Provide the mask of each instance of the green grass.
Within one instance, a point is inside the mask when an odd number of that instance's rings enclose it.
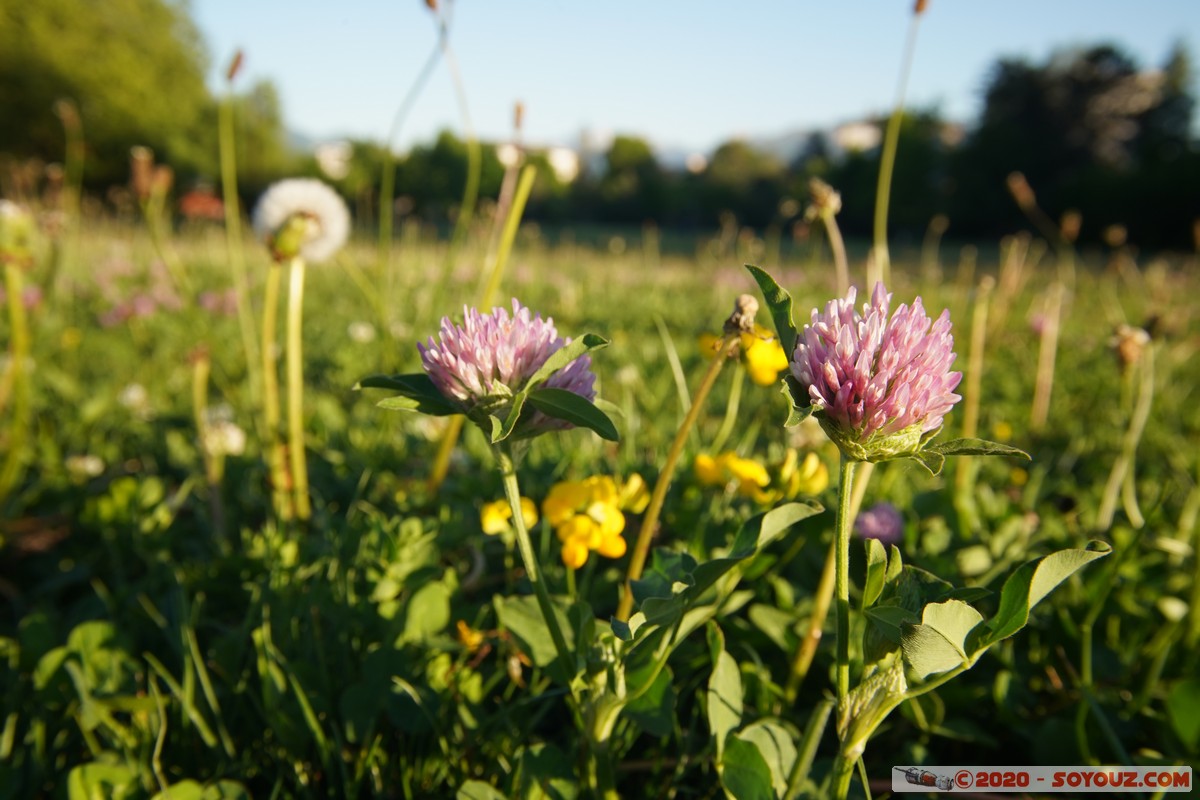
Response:
[[[77,263],[64,264],[31,316],[33,429],[23,479],[4,503],[0,545],[0,797],[154,796],[169,785],[172,797],[212,796],[447,797],[475,778],[511,797],[574,796],[582,757],[562,691],[524,657],[521,637],[499,627],[494,597],[528,593],[501,538],[480,533],[479,508],[504,494],[484,438],[467,429],[441,492],[431,497],[423,484],[438,443],[439,423],[375,408],[376,393],[351,390],[368,373],[418,371],[416,345],[477,295],[487,236],[481,228],[449,267],[445,245],[408,226],[383,270],[365,239],[308,275],[304,336],[308,457],[315,516],[307,528],[274,520],[237,318],[210,314],[186,296],[179,307],[106,327],[99,324],[114,303],[153,288],[151,240],[139,227],[95,221],[85,225]],[[1028,322],[1057,272],[1051,262],[1027,265],[1019,289],[993,304],[982,383],[979,433],[1029,451],[1033,462],[983,459],[966,491],[954,490],[962,460],[934,479],[906,460],[877,467],[864,502],[890,501],[906,511],[905,560],[956,583],[998,589],[1005,575],[1030,558],[1099,538],[1112,542],[1114,555],[1074,577],[1038,609],[1027,631],[999,646],[965,677],[900,708],[867,750],[867,774],[888,780],[892,764],[1186,764],[1198,760],[1200,612],[1196,592],[1200,417],[1196,259],[1163,258],[1117,275],[1098,257],[1080,264],[1064,315],[1049,422],[1040,433],[1028,429],[1039,343]],[[526,233],[518,239],[501,292],[554,319],[561,334],[599,333],[613,343],[594,357],[601,397],[615,405],[619,444],[579,431],[539,438],[524,461],[522,492],[539,502],[558,479],[638,473],[652,484],[684,412],[667,353],[672,348],[692,390],[706,365],[696,336],[717,331],[739,293],[756,291],[733,245],[698,240],[694,257],[647,252],[631,238],[620,253]],[[745,568],[748,580],[717,622],[744,684],[744,721],[775,719],[797,736],[831,684],[832,636],[828,636],[794,706],[781,701],[792,653],[804,628],[834,524],[830,511],[802,522]],[[662,728],[624,718],[613,736],[618,788],[628,797],[716,797],[720,792],[705,706],[711,661],[703,636],[682,643],[671,660],[675,704]],[[697,485],[689,466],[722,425],[731,369],[714,389],[669,497],[656,545],[709,558],[756,509],[748,500]],[[1108,341],[1117,322],[1141,324],[1156,316],[1153,411],[1133,463],[1143,527],[1132,526],[1120,503],[1112,529],[1096,530],[1097,508],[1127,425],[1136,386],[1126,387]],[[228,457],[216,500],[207,485],[193,417],[189,355],[200,346],[212,354],[210,406],[224,405],[249,436],[245,453]],[[900,303],[920,293],[928,309],[952,311],[960,368],[965,367],[973,284],[959,280],[951,257],[938,274],[894,253],[892,290]],[[778,459],[797,434],[782,427],[787,403],[777,390],[746,383],[729,447],[760,460]],[[794,251],[781,263],[763,263],[795,297],[798,325],[833,293],[833,268],[816,254]],[[196,290],[224,290],[232,282],[220,230],[181,232],[172,242]],[[625,562],[592,559],[576,586],[601,621],[615,610]],[[567,591],[553,536],[543,522],[532,532],[554,594]],[[247,241],[256,321],[268,256]],[[486,633],[485,649],[470,652],[455,636],[459,619]],[[836,747],[831,726],[819,748],[814,773],[823,775]],[[100,474],[82,474],[73,456],[99,457]],[[960,435],[962,408],[951,413],[943,439]],[[998,271],[994,259],[983,256],[973,278]],[[356,341],[349,329],[369,324],[374,340]],[[861,586],[862,554],[854,547],[851,573]],[[813,444],[836,475],[836,451]],[[43,262],[28,278],[37,285],[51,272]],[[218,506],[229,536],[214,535]],[[144,388],[144,402],[130,403],[134,383]],[[835,486],[817,499],[835,507]]]

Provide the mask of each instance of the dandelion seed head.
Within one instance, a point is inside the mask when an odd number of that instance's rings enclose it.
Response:
[[[290,256],[296,253],[280,251],[298,248],[298,254],[310,262],[318,263],[330,259],[346,242],[350,227],[349,211],[341,197],[328,185],[316,179],[284,179],[271,185],[259,200],[253,215],[253,227],[258,237],[269,243],[278,256]],[[298,237],[297,243],[290,241],[291,237]]]

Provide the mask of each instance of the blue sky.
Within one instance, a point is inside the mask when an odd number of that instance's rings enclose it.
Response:
[[[906,0],[456,0],[451,38],[465,84],[472,127],[483,138],[502,140],[510,134],[513,102],[525,102],[525,140],[538,144],[574,143],[582,129],[643,135],[660,147],[706,151],[734,136],[768,136],[830,125],[891,108],[913,3]],[[190,8],[209,46],[214,88],[235,48],[243,47],[247,59],[238,85],[269,77],[279,87],[289,128],[320,140],[346,136],[383,141],[396,110],[435,42],[433,18],[421,0],[292,0],[191,0]],[[1144,67],[1160,66],[1174,43],[1182,40],[1200,60],[1200,1],[1191,0],[931,0],[920,24],[915,60],[907,95],[910,105],[937,105],[951,119],[969,120],[977,113],[989,66],[1000,56],[1022,56],[1041,61],[1057,47],[1117,42]],[[440,65],[412,111],[398,141],[402,147],[430,139],[441,129],[464,130],[446,65]]]

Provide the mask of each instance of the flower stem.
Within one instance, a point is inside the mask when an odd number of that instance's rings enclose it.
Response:
[[[825,227],[834,258],[839,296],[845,296],[849,289],[848,259],[843,238],[835,214],[830,208],[821,213],[821,219]]]
[[[1107,482],[1097,518],[1096,529],[1105,532],[1111,527],[1119,494],[1134,466],[1137,448],[1149,418],[1154,394],[1154,356],[1153,347],[1147,347],[1143,352],[1137,400],[1124,436],[1122,451],[1114,463]],[[1140,528],[1144,522],[1136,505],[1136,496],[1132,496],[1132,503],[1127,496],[1126,509],[1135,528]]]
[[[11,342],[9,367],[13,401],[13,409],[8,444],[8,452],[0,469],[0,503],[4,500],[20,478],[25,454],[25,438],[29,424],[30,408],[30,389],[27,378],[26,367],[30,344],[23,297],[23,273],[21,267],[10,263],[5,265],[5,276],[10,320]]]
[[[737,417],[745,376],[745,370],[739,369],[734,372],[725,414],[720,427],[712,443],[712,452],[720,452],[731,434]]]
[[[278,262],[272,262],[267,275],[262,323],[262,337],[261,366],[263,377],[263,447],[267,455],[274,509],[283,520],[291,517],[292,503],[287,490],[289,483],[284,447],[279,437],[280,417],[280,406],[277,367],[277,322],[279,299],[283,268]]]
[[[238,195],[233,112],[233,90],[230,82],[226,95],[218,105],[219,150],[227,251],[233,277],[238,321],[247,368],[249,392],[253,403],[259,399],[259,377],[255,366],[259,361],[258,342],[255,338],[252,313],[249,297],[249,285],[244,257],[240,207]],[[262,432],[265,441],[274,441],[274,428]]]
[[[524,520],[514,458],[510,443],[502,442],[493,447],[501,473],[503,486],[513,514],[512,521],[516,534],[517,545],[529,580],[533,588],[538,605],[551,636],[563,674],[564,681],[569,683],[573,673],[570,653],[542,575],[541,569]]]
[[[903,103],[916,45],[917,33],[921,14],[919,10],[913,14],[910,25],[901,67],[895,106],[887,126],[878,177],[873,232],[873,261],[877,274],[877,278],[886,284],[890,282],[890,264],[887,240],[887,220],[889,209],[891,186],[901,125],[904,115]],[[868,279],[868,285],[872,285],[875,281]]]
[[[286,369],[287,373],[289,454],[291,464],[293,497],[296,517],[301,520],[307,520],[311,515],[311,505],[309,500],[303,424],[303,406],[302,316],[305,266],[302,258],[296,257],[290,260],[289,300],[286,323],[287,347]]]
[[[633,602],[632,582],[639,579],[644,568],[650,544],[677,464],[689,434],[698,417],[704,401],[711,390],[725,362],[740,341],[739,333],[725,334],[720,344],[718,355],[713,359],[698,388],[688,411],[673,441],[652,493],[632,554],[616,615],[617,620],[627,621],[632,611]]]
[[[841,458],[841,471],[839,487],[839,503],[835,535],[836,560],[835,573],[835,588],[837,615],[836,645],[837,649],[836,664],[836,690],[839,717],[844,711],[849,688],[849,640],[850,634],[849,573],[849,552],[851,505],[854,473],[858,463],[843,454]]]

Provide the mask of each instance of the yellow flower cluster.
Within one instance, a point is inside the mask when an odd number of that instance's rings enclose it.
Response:
[[[501,499],[484,505],[481,510],[481,526],[484,532],[489,535],[504,534],[512,532],[512,511],[510,505],[506,499]],[[537,507],[532,500],[525,497],[520,497],[522,516],[526,529],[532,528],[538,521]]]
[[[740,347],[741,359],[751,380],[756,384],[762,386],[770,386],[778,380],[780,373],[788,369],[789,365],[788,356],[774,334],[769,330],[760,325],[754,325],[754,332],[744,332],[740,334]],[[700,336],[700,346],[703,351],[714,356],[719,352],[722,337],[706,334]]]
[[[595,476],[579,481],[564,481],[553,486],[542,505],[542,513],[555,531],[561,543],[561,557],[566,566],[577,569],[584,565],[592,550],[607,558],[619,558],[625,554],[627,546],[622,534],[626,523],[623,510],[639,513],[644,510],[649,501],[649,493],[640,475],[634,474],[620,486],[611,476]]]
[[[828,468],[815,452],[808,452],[801,461],[797,451],[789,449],[783,462],[769,467],[753,459],[739,457],[736,453],[727,452],[715,457],[708,454],[698,454],[693,465],[694,474],[701,484],[734,488],[740,496],[751,498],[757,503],[767,505],[802,495],[817,495],[829,486]]]

